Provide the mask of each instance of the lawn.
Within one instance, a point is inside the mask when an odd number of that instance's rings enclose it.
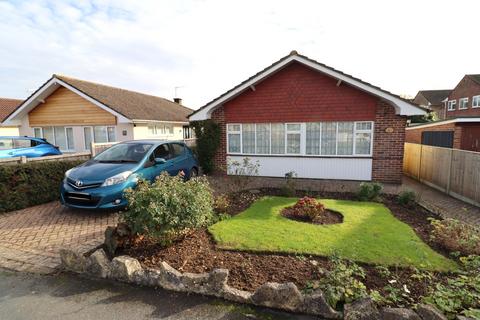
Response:
[[[279,215],[282,209],[295,203],[297,198],[273,197],[264,197],[256,202],[249,208],[243,212],[229,219],[221,221],[211,226],[209,230],[220,248],[227,249],[308,254],[323,256],[330,256],[335,254],[341,257],[372,264],[410,266],[432,270],[445,271],[455,269],[456,264],[433,250],[420,239],[408,225],[396,219],[387,207],[379,203],[324,199],[320,200],[329,209],[342,213],[344,219],[344,223],[329,225],[315,225],[291,220]]]

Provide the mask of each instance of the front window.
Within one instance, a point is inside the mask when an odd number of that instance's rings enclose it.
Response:
[[[169,124],[149,124],[147,128],[149,136],[153,136],[172,135],[174,134],[174,129],[173,125]]]
[[[320,122],[298,123],[272,123],[244,124],[227,124],[227,137],[228,153],[235,154],[279,155],[286,154],[321,156],[370,156],[372,152],[373,130],[373,121],[359,121],[357,122]]]
[[[448,110],[451,111],[455,110],[456,106],[456,100],[451,100],[449,101],[448,102]]]
[[[480,106],[480,95],[476,95],[478,96],[473,96],[472,101],[472,108],[479,108]]]
[[[140,143],[120,143],[122,144],[117,144],[109,148],[97,155],[93,160],[104,163],[116,163],[129,162],[136,163],[142,160],[146,154],[152,146],[152,144]]]
[[[468,107],[468,98],[463,98],[459,99],[459,109],[467,109]]]
[[[65,151],[73,151],[75,148],[74,144],[73,127],[54,126],[56,127],[39,127],[33,128],[34,136],[38,138],[42,138],[46,140],[50,143],[59,147],[60,150]]]

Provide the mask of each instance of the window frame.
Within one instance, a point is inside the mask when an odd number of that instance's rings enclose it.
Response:
[[[476,95],[472,97],[472,108],[480,108],[480,95]],[[477,102],[476,106],[474,103],[476,99]]]
[[[270,154],[243,153],[243,138],[242,134],[243,130],[242,123],[226,123],[226,155],[233,155],[256,156],[279,157],[306,157],[329,158],[373,158],[373,148],[375,136],[375,122],[370,120],[366,121],[312,121],[312,123],[320,123],[320,154],[306,154],[306,128],[307,122],[287,122],[283,123],[279,122],[270,122]],[[344,155],[338,155],[338,122],[353,122],[353,147],[352,154]],[[322,136],[321,129],[326,122],[336,122],[335,154],[321,154],[321,142]],[[284,154],[272,154],[272,123],[279,124],[283,124],[284,128]],[[368,154],[357,154],[356,137],[357,133],[366,133],[370,134],[370,146]],[[296,133],[300,134],[300,153],[287,153],[287,133]],[[230,147],[229,134],[238,134],[240,138],[240,152],[230,152]],[[357,123],[370,123],[370,129],[357,129]],[[287,124],[295,124],[300,125],[300,130],[287,130]],[[239,131],[235,131],[229,130],[229,126],[234,126],[239,125]],[[255,146],[256,144],[256,123],[255,125]]]
[[[448,100],[447,105],[447,111],[455,111],[456,107],[456,99],[452,99],[454,100]]]
[[[468,97],[461,97],[463,98],[459,98],[459,101],[458,110],[464,110],[468,109],[468,105],[469,99]],[[465,106],[466,107],[462,107],[462,102],[466,101]]]
[[[40,131],[41,137],[38,138],[44,139],[44,128],[50,128],[52,129],[53,137],[53,141],[49,142],[56,146],[58,146],[56,136],[56,132],[59,127],[63,128],[63,133],[65,137],[65,140],[66,148],[62,149],[63,148],[59,148],[60,151],[67,152],[74,152],[75,150],[75,140],[73,137],[72,146],[73,144],[73,149],[69,149],[69,142],[67,133],[67,129],[72,129],[72,135],[74,138],[74,128],[71,126],[47,126],[43,127],[33,127],[33,134],[35,137],[35,129],[39,129]]]

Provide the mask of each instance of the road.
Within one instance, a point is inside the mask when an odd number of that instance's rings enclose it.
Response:
[[[7,271],[0,269],[0,319],[4,320],[37,319],[63,319],[100,320],[113,319],[117,320],[130,319],[147,319],[192,320],[196,319],[229,320],[257,319],[262,320],[278,319],[311,320],[316,318],[300,315],[294,315],[263,308],[256,308],[231,303],[198,295],[189,295],[162,290],[138,287],[101,280],[92,280],[84,279],[74,275],[61,273],[49,276],[20,273]]]

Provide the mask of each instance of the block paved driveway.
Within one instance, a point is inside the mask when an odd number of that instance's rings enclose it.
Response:
[[[117,213],[103,213],[69,209],[64,207],[58,202],[52,202],[0,215],[0,267],[12,270],[46,274],[55,272],[60,263],[59,252],[60,248],[71,248],[85,252],[103,242],[104,232],[107,226],[116,224],[118,217]]]

